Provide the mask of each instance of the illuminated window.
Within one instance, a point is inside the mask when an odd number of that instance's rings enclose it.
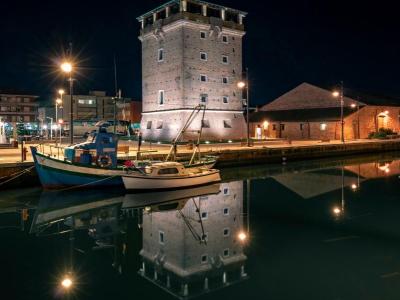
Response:
[[[321,123],[320,125],[320,129],[321,131],[325,131],[327,128],[327,124],[325,123]]]
[[[200,31],[200,37],[201,39],[205,39],[206,37],[206,32],[204,31]]]
[[[204,61],[207,61],[207,53],[205,52],[200,52],[200,59]]]
[[[222,63],[224,64],[228,64],[228,56],[224,55],[222,57]]]
[[[164,105],[164,90],[159,90],[158,93],[158,104],[160,105]]]
[[[159,49],[158,50],[158,62],[162,62],[164,59],[164,50],[165,49],[161,48]]]

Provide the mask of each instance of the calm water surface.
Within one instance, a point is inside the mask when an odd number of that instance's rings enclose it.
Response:
[[[387,154],[382,156],[350,158],[271,166],[256,166],[223,170],[222,184],[172,192],[137,194],[126,194],[120,191],[82,191],[42,192],[40,188],[3,191],[0,195],[1,277],[1,293],[11,299],[173,299],[180,298],[221,299],[399,299],[400,295],[400,164],[399,155]],[[64,278],[71,278],[72,284],[68,290],[60,284]]]

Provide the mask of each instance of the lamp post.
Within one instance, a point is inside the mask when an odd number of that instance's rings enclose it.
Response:
[[[59,106],[62,102],[63,101],[59,98],[57,98],[55,104],[55,119],[57,127],[55,130],[55,134],[56,142],[57,144],[57,136],[58,120],[58,104]],[[60,132],[60,138],[61,136],[61,130]]]
[[[70,136],[70,144],[73,144],[74,139],[73,138],[73,122],[74,118],[73,114],[73,88],[72,69],[72,64],[68,62],[65,62],[60,65],[61,69],[64,73],[69,74],[69,80],[70,100],[70,110],[69,123],[70,128],[69,132]]]
[[[246,80],[245,82],[243,81],[238,82],[237,86],[242,90],[246,87],[246,114],[247,132],[247,147],[250,147],[250,137],[249,118],[249,82],[248,69],[246,66]]]
[[[51,117],[45,117],[51,120],[49,121],[51,122],[50,125],[50,140],[52,140],[53,134],[53,118]]]
[[[59,96],[60,94],[61,104],[63,101],[63,96],[65,92],[64,89],[59,89],[58,92]],[[63,115],[63,111],[62,109],[61,119],[65,118],[64,117]],[[59,107],[62,108],[63,110],[63,107]]]
[[[340,97],[340,111],[341,129],[341,142],[344,143],[344,124],[343,113],[344,107],[343,90],[343,81],[341,81],[340,87],[340,91],[335,91],[332,93],[334,97]]]

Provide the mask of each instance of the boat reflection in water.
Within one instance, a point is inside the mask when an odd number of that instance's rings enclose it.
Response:
[[[79,252],[86,253],[95,250],[112,249],[113,265],[120,273],[139,270],[138,274],[169,293],[180,298],[193,297],[232,285],[246,279],[245,266],[246,258],[243,249],[247,242],[248,228],[244,228],[243,219],[243,181],[236,181],[227,183],[217,184],[173,191],[123,195],[112,193],[85,191],[63,193],[59,192],[46,192],[42,194],[31,225],[31,233],[41,236],[64,234],[69,235],[70,254],[68,265],[59,283],[64,289],[71,289],[82,271],[74,257],[79,244]],[[80,240],[83,236],[76,231],[86,231],[93,241],[87,250],[80,244],[87,244]],[[136,270],[127,270],[126,257],[132,254],[136,256]],[[129,244],[136,251],[127,251],[129,235],[135,235],[136,245]]]

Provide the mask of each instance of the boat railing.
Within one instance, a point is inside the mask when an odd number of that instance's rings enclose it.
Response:
[[[59,159],[64,159],[64,151],[65,147],[57,145],[49,144],[39,144],[38,147],[39,152],[44,155],[45,155]]]

